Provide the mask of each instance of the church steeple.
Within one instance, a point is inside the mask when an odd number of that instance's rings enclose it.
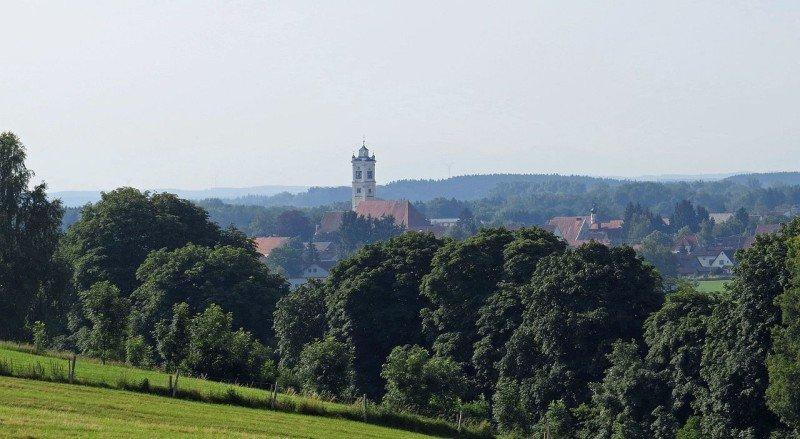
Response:
[[[364,200],[370,199],[374,199],[376,194],[375,167],[376,160],[374,154],[371,157],[364,138],[360,149],[357,156],[353,155],[351,162],[353,171],[352,192],[352,207],[354,210],[358,203]]]

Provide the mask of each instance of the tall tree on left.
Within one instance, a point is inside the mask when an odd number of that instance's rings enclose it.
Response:
[[[25,167],[25,149],[17,136],[10,132],[2,132],[0,136],[0,317],[0,339],[22,340],[26,334],[27,323],[32,323],[31,319],[34,305],[48,291],[50,282],[49,276],[52,272],[53,258],[58,242],[63,211],[59,201],[47,201],[45,184],[40,184],[29,189],[32,172]]]

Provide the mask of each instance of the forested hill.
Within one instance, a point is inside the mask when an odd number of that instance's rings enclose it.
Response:
[[[555,174],[496,174],[459,176],[445,179],[399,180],[378,187],[379,197],[386,199],[407,199],[411,201],[424,202],[439,198],[455,199],[463,201],[475,201],[487,198],[505,198],[526,193],[533,187],[540,191],[545,188],[554,193],[593,191],[600,188],[614,189],[623,186],[646,186],[650,184],[665,185],[671,189],[698,186],[713,192],[726,188],[741,186],[768,188],[778,186],[800,186],[800,172],[776,172],[738,174],[726,178],[705,180],[700,178],[681,180],[665,176],[662,180],[656,176],[644,181],[633,179],[627,179]],[[267,206],[316,207],[350,201],[351,188],[347,186],[333,187],[311,187],[308,191],[292,193],[286,192],[273,195],[254,194],[238,197],[217,197],[229,204]]]
[[[611,186],[623,184],[625,180],[584,176],[567,176],[555,174],[488,174],[486,175],[470,175],[453,177],[445,179],[401,180],[377,187],[379,196],[385,199],[406,199],[412,201],[427,201],[437,198],[453,198],[464,201],[472,201],[488,197],[501,185],[534,184],[550,183],[579,184],[585,187],[590,187],[604,183]],[[338,187],[314,187],[305,192],[293,194],[285,193],[270,196],[254,195],[224,199],[225,203],[246,205],[275,206],[316,207],[350,200],[352,190],[348,185]]]
[[[800,172],[772,172],[770,173],[751,173],[734,175],[725,179],[725,180],[734,182],[738,184],[747,184],[749,185],[755,183],[762,187],[772,187],[784,185],[800,185]]]
[[[553,216],[585,214],[594,207],[601,216],[621,218],[629,203],[638,204],[657,215],[670,216],[679,201],[688,200],[713,212],[733,212],[742,207],[752,214],[770,214],[777,206],[800,206],[800,185],[775,184],[777,174],[746,174],[716,181],[637,181],[583,176],[497,174],[464,176],[440,180],[402,180],[379,187],[378,196],[385,199],[409,199],[429,218],[442,218],[458,216],[467,208],[484,224],[541,225]],[[325,211],[348,209],[351,192],[349,187],[316,187],[303,192],[196,200],[199,205],[208,211],[212,220],[224,227],[232,224],[249,235],[260,236],[277,233],[276,218],[287,209],[298,208],[303,210],[311,224],[317,224]],[[65,229],[78,218],[79,209],[73,207],[65,212],[63,225]],[[785,183],[792,173],[783,173]]]

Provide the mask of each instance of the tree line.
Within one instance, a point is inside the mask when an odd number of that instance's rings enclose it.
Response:
[[[690,283],[666,284],[656,268],[627,246],[610,248],[593,242],[574,249],[552,234],[539,228],[484,228],[460,241],[412,231],[360,247],[335,266],[325,282],[312,282],[290,291],[284,277],[260,262],[250,239],[234,228],[222,229],[198,206],[169,194],[153,194],[123,187],[81,210],[80,218],[64,233],[60,229],[62,210],[57,201],[48,201],[43,184],[30,189],[23,145],[13,133],[0,134],[0,323],[1,339],[28,341],[137,365],[163,368],[173,373],[262,385],[267,382],[344,401],[362,395],[389,408],[452,419],[458,412],[511,435],[547,434],[553,437],[661,438],[798,437],[800,405],[800,313],[800,219],[784,226],[779,233],[758,236],[754,245],[736,256],[740,263],[725,293],[700,293]]]

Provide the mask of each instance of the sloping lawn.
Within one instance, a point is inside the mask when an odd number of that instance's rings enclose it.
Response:
[[[346,404],[324,401],[313,397],[278,393],[272,402],[272,391],[194,378],[180,377],[178,399],[164,398],[171,403],[188,400],[213,406],[232,405],[245,409],[263,412],[310,416],[319,419],[354,422],[358,425],[374,425],[393,430],[399,434],[400,430],[446,436],[477,437],[491,437],[491,432],[485,423],[478,425],[465,425],[459,433],[455,425],[446,421],[393,411],[381,406],[370,403],[365,406],[360,402]],[[147,394],[152,397],[168,395],[169,375],[159,371],[134,368],[123,364],[102,364],[94,358],[77,357],[74,386],[88,386],[85,392],[121,390]],[[48,382],[67,383],[68,360],[65,355],[57,353],[39,354],[33,353],[32,348],[0,341],[0,375]]]
[[[159,437],[224,437],[235,438],[258,437],[325,438],[357,437],[364,438],[422,438],[428,436],[353,421],[182,400],[125,391],[7,377],[0,377],[0,437],[26,437],[49,438],[82,437],[146,438]]]
[[[698,291],[710,293],[715,292],[720,292],[724,291],[724,285],[730,280],[722,279],[716,279],[714,280],[702,280],[697,282],[698,286],[697,287]]]

